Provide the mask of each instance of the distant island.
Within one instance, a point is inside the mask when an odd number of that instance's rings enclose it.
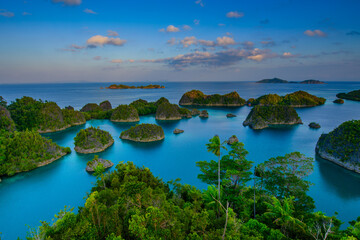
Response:
[[[113,84],[108,87],[105,88],[108,89],[156,89],[165,88],[164,86],[160,85],[155,85],[151,84],[146,86],[130,86],[121,84],[115,85],[117,84]]]
[[[186,92],[182,97],[179,102],[179,105],[194,106],[210,106],[210,107],[214,106],[229,107],[242,106],[246,104],[246,102],[243,98],[242,99],[236,91],[227,94],[221,95],[219,94],[207,95],[202,92],[198,90],[191,90],[193,91]]]
[[[360,101],[360,90],[356,90],[352,91],[348,93],[340,93],[336,95],[338,98],[350,100],[356,101]]]
[[[359,139],[360,131],[360,120],[352,120],[343,123],[331,132],[327,134],[322,134],[319,139],[316,146],[316,151],[318,155],[324,159],[328,160],[347,169],[355,172],[360,173],[360,137]]]
[[[291,83],[308,84],[324,84],[326,83],[318,80],[315,80],[311,79],[298,82],[296,81],[289,81],[278,78],[274,78],[270,79],[265,79],[255,82],[258,83]]]
[[[113,145],[114,141],[112,137],[109,132],[93,127],[88,127],[90,128],[80,130],[74,139],[75,151],[79,153],[87,154],[101,152],[103,151],[112,145]]]

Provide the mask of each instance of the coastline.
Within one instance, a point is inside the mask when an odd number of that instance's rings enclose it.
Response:
[[[104,151],[108,148],[114,144],[114,140],[112,138],[111,141],[107,144],[102,147],[103,148],[87,149],[82,149],[78,147],[75,147],[74,150],[78,153],[87,154],[96,153]]]

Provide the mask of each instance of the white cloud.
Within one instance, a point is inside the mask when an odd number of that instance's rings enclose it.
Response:
[[[82,49],[86,48],[86,46],[81,46],[74,44],[73,44],[69,47],[71,48],[79,50]]]
[[[232,45],[236,44],[233,38],[225,36],[221,37],[218,37],[216,40],[217,45],[221,46],[225,46]]]
[[[109,33],[106,35],[111,36],[119,36],[119,35],[116,31],[108,30],[107,32]]]
[[[12,12],[8,11],[5,9],[0,9],[0,16],[8,17],[11,18],[9,17],[13,17],[16,15]]]
[[[306,35],[312,37],[316,36],[321,37],[326,37],[327,35],[327,34],[320,30],[312,30],[314,31],[310,30],[307,30],[303,33]]]
[[[82,11],[89,14],[97,14],[97,13],[90,9],[86,8],[86,9]]]
[[[202,0],[197,0],[194,2],[202,7],[204,7],[204,4]]]
[[[31,13],[27,12],[23,12],[22,15],[24,16],[33,15]]]
[[[193,19],[195,20],[193,21],[195,25],[198,25],[200,22],[201,21],[197,19]]]
[[[167,41],[167,44],[172,45],[178,44],[177,43],[176,37],[175,39],[174,37],[170,39]]]
[[[65,5],[69,6],[80,5],[82,2],[82,0],[52,0],[52,2],[57,3],[63,3]]]
[[[169,32],[178,32],[181,30],[179,28],[172,25],[169,25],[165,30],[164,28],[159,30],[161,32],[166,32],[164,31]]]
[[[121,59],[115,59],[110,61],[113,63],[123,63],[123,60]]]
[[[232,12],[228,12],[226,15],[226,17],[231,18],[240,18],[244,16],[244,13],[243,12],[231,11]]]
[[[134,63],[136,61],[133,59],[129,59],[128,62],[130,63]]]
[[[192,36],[190,37],[185,37],[182,41],[181,39],[180,44],[182,44],[184,48],[189,47],[191,45],[195,45],[197,44],[197,40],[196,37]]]
[[[204,46],[211,47],[213,47],[217,44],[213,41],[209,40],[198,40],[199,44],[200,44]]]
[[[184,25],[183,28],[183,30],[189,31],[193,29],[188,25]]]
[[[126,40],[123,40],[119,38],[112,38],[104,36],[98,35],[92,37],[87,40],[87,45],[90,46],[102,46],[106,45],[123,46],[126,42]]]
[[[101,56],[95,56],[93,59],[99,61],[97,60],[101,60]]]

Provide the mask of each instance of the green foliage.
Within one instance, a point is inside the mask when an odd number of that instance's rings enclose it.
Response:
[[[162,104],[158,105],[158,107],[156,113],[156,119],[162,120],[175,119],[181,119],[181,116],[179,110],[180,109],[178,105],[174,104],[171,104],[167,102],[163,102]]]
[[[0,131],[0,175],[6,175],[11,176],[19,172],[28,171],[34,169],[50,160],[53,160],[72,151],[68,148],[63,148],[54,143],[49,139],[43,137],[38,133],[34,131],[27,131],[21,132],[12,132]]]
[[[4,107],[3,108],[0,104],[0,130],[13,131],[15,130],[15,124],[10,115],[9,111]]]
[[[137,111],[133,106],[129,105],[119,105],[113,112],[110,119],[113,121],[131,121],[131,122],[135,121],[139,121],[139,116]]]
[[[147,102],[146,100],[138,99],[130,104],[130,106],[134,107],[137,111],[140,116],[151,114],[155,114],[156,113],[157,105],[156,106],[155,102]]]
[[[7,102],[1,95],[0,98],[0,106],[4,107],[5,109],[7,106]]]
[[[281,105],[285,106],[304,107],[310,107],[315,106],[322,105],[325,103],[326,99],[320,97],[320,98],[310,94],[304,91],[298,91],[284,96],[280,96],[276,94],[270,94],[264,95],[256,99],[252,102],[252,105],[270,106]]]
[[[159,138],[163,138],[164,136],[164,132],[161,126],[159,126],[155,124],[137,124],[137,125],[130,128],[131,129],[126,130],[121,133],[120,138],[129,138],[133,140],[149,140]]]
[[[359,158],[360,148],[360,120],[350,120],[352,121],[347,121],[343,123],[335,129],[328,134],[322,134],[317,144],[317,149],[320,151],[324,151],[337,158],[342,160],[344,162],[351,162],[356,164],[360,164]]]
[[[313,172],[313,160],[298,152],[294,152],[280,157],[272,158],[260,164],[256,168],[256,175],[259,179],[262,185],[268,193],[280,199],[285,199],[283,198],[294,196],[295,204],[299,215],[314,209],[314,200],[306,194],[312,184],[308,181],[303,179]]]
[[[85,129],[81,129],[77,134],[74,139],[75,140],[74,145],[79,148],[84,149],[88,149],[101,148],[111,142],[113,139],[109,132],[94,127],[90,127]]]
[[[206,95],[202,92],[198,90],[191,90],[193,91],[186,92],[182,97],[179,104],[182,105],[226,105],[234,105],[239,106],[243,105],[247,102],[239,96],[237,92],[232,92],[227,94],[221,95],[220,94]]]
[[[336,95],[339,98],[351,100],[356,101],[360,101],[360,90],[356,90],[352,91],[348,93],[340,93]]]

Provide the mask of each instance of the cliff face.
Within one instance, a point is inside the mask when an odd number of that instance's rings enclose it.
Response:
[[[110,102],[108,101],[105,101],[101,102],[99,106],[100,106],[100,107],[103,111],[112,110],[112,106]]]
[[[182,116],[181,115],[179,111],[179,107],[177,105],[168,103],[169,102],[164,102],[158,106],[156,113],[156,119],[159,120],[180,120]]]
[[[360,173],[360,120],[354,120],[345,122],[332,131],[328,134],[322,134],[317,143],[316,147],[316,151],[320,157],[324,158],[350,170]]]
[[[193,91],[186,92],[182,97],[179,102],[179,105],[183,105],[204,106],[219,106],[228,107],[237,106],[241,106],[245,105],[246,101],[239,96],[237,92],[232,92],[224,95],[216,94],[210,95],[206,95],[202,92],[198,90],[191,90]]]
[[[12,118],[10,113],[5,107],[1,106],[0,107],[0,130],[3,129],[7,130],[8,131],[14,131],[15,129],[15,124]]]
[[[290,125],[303,124],[295,109],[291,107],[285,106],[255,106],[251,111],[243,123],[244,126],[249,126],[254,129],[261,129],[269,127],[273,125]]]
[[[114,122],[137,122],[140,120],[139,117],[137,110],[132,106],[130,105],[119,105],[113,112],[111,116],[110,120]]]
[[[159,126],[155,124],[139,124],[121,133],[120,138],[137,142],[149,142],[158,141],[164,139],[165,137],[163,129]]]
[[[97,104],[95,103],[89,103],[84,106],[83,107],[80,111],[83,112],[89,112],[100,111],[104,110]]]

